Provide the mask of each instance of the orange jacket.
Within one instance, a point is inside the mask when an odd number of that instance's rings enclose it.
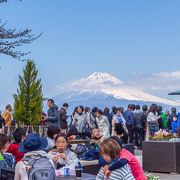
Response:
[[[2,117],[3,117],[5,121],[5,125],[7,126],[11,126],[12,116],[10,111],[6,110],[2,115]]]

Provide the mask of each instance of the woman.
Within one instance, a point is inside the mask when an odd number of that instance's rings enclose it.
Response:
[[[119,180],[135,180],[133,175],[132,174],[129,166],[127,162],[122,166],[121,166],[115,170],[111,172],[111,168],[120,164],[121,164],[120,159],[119,152],[120,154],[121,149],[119,145],[115,140],[109,138],[105,140],[104,140],[101,145],[100,149],[100,153],[101,155],[104,159],[109,165],[109,166],[107,169],[103,168],[101,168],[96,178],[96,180],[107,180],[105,179],[112,180],[114,179]]]
[[[74,152],[71,151],[68,147],[68,140],[66,134],[62,133],[60,133],[56,136],[55,141],[55,149],[51,150],[48,154],[49,156],[53,161],[56,169],[62,169],[62,167],[67,165],[71,169],[75,169],[75,166],[78,165],[79,161],[79,160]]]
[[[110,125],[108,120],[106,116],[104,116],[102,111],[101,110],[97,110],[96,113],[96,122],[101,135],[105,138],[108,138],[110,135],[109,130],[110,132]]]
[[[157,105],[156,104],[152,104],[149,109],[147,116],[147,120],[146,131],[146,140],[149,140],[149,136],[153,134],[159,130],[158,118],[159,120],[161,117],[161,115],[158,116],[157,107]]]
[[[5,121],[5,125],[7,126],[11,126],[12,116],[11,111],[12,113],[12,108],[10,104],[9,103],[6,107],[6,109],[4,113],[3,112],[2,116]]]
[[[77,129],[79,133],[81,133],[83,128],[85,125],[86,119],[86,115],[84,114],[84,110],[83,106],[78,106],[77,110],[77,114],[76,112],[73,117],[73,121],[72,124],[75,125],[75,126]]]

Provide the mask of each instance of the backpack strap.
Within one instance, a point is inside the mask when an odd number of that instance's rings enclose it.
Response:
[[[43,157],[43,156],[39,154],[37,155],[31,155],[27,156],[24,158],[23,158],[22,162],[24,163],[26,167],[26,171],[29,177],[30,169],[34,168],[33,167],[33,166],[37,160],[38,160]]]

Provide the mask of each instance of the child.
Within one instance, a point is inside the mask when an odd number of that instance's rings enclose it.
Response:
[[[79,160],[74,152],[71,151],[68,147],[68,140],[66,134],[62,133],[60,133],[56,136],[55,141],[55,149],[52,150],[48,153],[50,158],[52,159],[57,170],[58,169],[59,169],[66,165],[70,167],[70,169],[75,169],[75,166],[78,165],[79,161]]]
[[[172,119],[173,117],[173,120],[171,125],[172,127],[173,137],[175,137],[176,139],[177,135],[178,123],[177,119],[177,115],[173,115]]]
[[[109,138],[105,140],[104,140],[101,145],[100,149],[100,153],[101,155],[108,164],[109,166],[109,168],[101,168],[97,176],[96,175],[96,180],[106,180],[108,176],[108,179],[110,180],[114,180],[112,179],[121,180],[135,180],[133,175],[132,174],[129,166],[126,161],[122,167],[119,157],[119,153],[121,150],[120,146],[119,145],[115,140]],[[120,163],[120,167],[110,173],[112,167],[119,165]]]
[[[0,136],[0,177],[1,175],[1,170],[2,168],[13,167],[15,166],[15,159],[12,154],[8,153],[6,153],[7,150],[9,145],[9,141],[6,135],[1,133]]]
[[[19,149],[19,143],[21,143],[25,138],[27,134],[27,132],[25,128],[18,128],[14,131],[13,136],[15,142],[9,145],[7,152],[8,152],[14,155],[16,160],[16,163],[20,161],[24,156],[24,153],[23,152],[19,152],[18,147]]]

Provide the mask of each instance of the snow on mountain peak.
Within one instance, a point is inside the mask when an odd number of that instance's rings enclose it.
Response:
[[[103,72],[95,72],[88,77],[86,78],[91,81],[91,80],[103,83],[106,82],[110,82],[115,84],[115,85],[119,84],[123,84],[123,82],[118,79],[110,74]]]

